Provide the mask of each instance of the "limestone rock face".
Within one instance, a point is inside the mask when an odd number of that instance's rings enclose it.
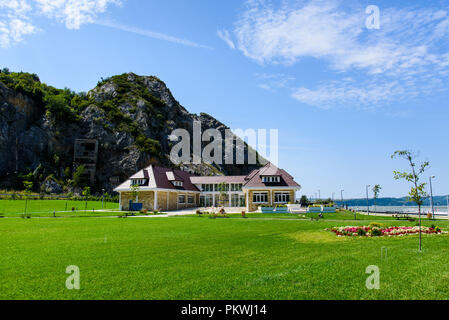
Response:
[[[170,161],[170,152],[173,145],[169,138],[174,129],[185,129],[191,133],[194,121],[201,121],[202,131],[212,128],[220,130],[224,138],[224,132],[228,127],[208,114],[191,114],[175,99],[165,84],[160,79],[150,76],[140,76],[130,73],[103,80],[93,89],[86,94],[76,96],[86,102],[76,113],[77,119],[70,121],[64,117],[56,118],[49,114],[45,98],[38,101],[35,97],[23,93],[0,81],[0,188],[22,188],[19,177],[32,172],[36,187],[55,192],[62,192],[65,181],[71,180],[74,169],[74,144],[77,139],[94,139],[98,141],[98,157],[96,165],[95,184],[91,186],[94,193],[104,189],[110,192],[118,183],[123,181],[138,170],[151,164],[172,167],[176,166]],[[234,174],[239,175],[248,173],[260,165],[220,165],[203,163],[199,165],[182,165],[177,167],[184,170],[203,175]],[[56,180],[46,178],[53,175]],[[39,79],[34,80],[40,84]]]

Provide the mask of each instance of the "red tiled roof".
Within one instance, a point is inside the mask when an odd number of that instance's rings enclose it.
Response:
[[[194,191],[199,192],[198,188],[194,185],[192,183],[190,179],[192,175],[189,173],[184,171],[168,169],[169,168],[155,167],[149,167],[148,169],[152,168],[156,186],[157,188],[179,190]],[[175,177],[177,181],[183,181],[183,187],[175,187],[172,182],[168,180],[167,172],[173,172]]]
[[[300,185],[294,181],[293,177],[284,170],[278,168],[269,162],[266,166],[258,170],[253,171],[247,178],[247,182],[242,186],[246,188],[254,187],[258,188],[259,187],[295,187],[300,188]],[[262,176],[280,176],[280,182],[272,182],[268,183],[268,182],[264,183],[262,180]]]
[[[300,188],[301,186],[295,182],[293,177],[284,170],[278,168],[269,162],[267,165],[259,169],[254,170],[247,176],[196,176],[184,171],[178,170],[174,170],[167,168],[151,166],[138,172],[125,182],[115,189],[118,191],[127,191],[130,187],[131,183],[131,179],[142,178],[146,178],[148,183],[144,186],[150,189],[154,188],[197,192],[201,191],[194,184],[212,184],[229,183],[242,184],[246,188],[256,187],[254,188],[273,187],[289,187]],[[280,182],[276,182],[266,183],[262,182],[262,176],[280,176]],[[183,181],[183,187],[177,187],[173,185],[173,181]],[[169,181],[174,178],[176,180]]]
[[[276,176],[281,175],[279,168],[272,164],[273,163],[269,163],[263,167],[259,170],[259,175],[262,176]]]
[[[245,183],[245,180],[246,176],[192,176],[190,179],[193,184],[211,184],[230,183],[241,184]]]

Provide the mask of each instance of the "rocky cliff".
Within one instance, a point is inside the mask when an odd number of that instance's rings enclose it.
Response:
[[[169,156],[172,144],[168,138],[174,129],[182,128],[192,132],[193,121],[201,121],[203,131],[214,127],[223,132],[228,127],[208,114],[191,114],[175,99],[165,84],[156,77],[139,76],[132,73],[116,76],[100,81],[96,87],[87,93],[75,93],[67,89],[57,89],[40,82],[36,75],[3,71],[0,75],[0,188],[23,189],[23,180],[32,181],[34,190],[59,191],[58,185],[69,191],[81,187],[80,183],[74,175],[77,165],[74,161],[74,148],[76,139],[93,139],[98,141],[98,152],[95,167],[95,178],[92,187],[95,192],[104,189],[111,191],[116,184],[122,181],[139,169],[152,164],[175,167],[170,161]],[[204,163],[200,165],[183,165],[181,169],[204,175],[229,174],[245,174],[259,165],[212,165]],[[46,189],[48,185],[56,187]]]

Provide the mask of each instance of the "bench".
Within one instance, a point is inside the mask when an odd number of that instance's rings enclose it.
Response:
[[[416,221],[415,220],[415,218],[411,218],[410,216],[406,214],[400,215],[401,214],[397,214],[392,216],[398,220],[406,220],[412,222]]]

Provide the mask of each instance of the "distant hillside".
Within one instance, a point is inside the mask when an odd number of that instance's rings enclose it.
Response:
[[[0,188],[23,189],[25,181],[32,181],[34,192],[44,189],[49,192],[73,191],[78,192],[82,186],[77,183],[76,167],[74,163],[74,144],[77,139],[94,139],[98,141],[98,159],[96,164],[95,181],[91,186],[93,191],[112,190],[119,181],[123,181],[138,170],[150,164],[173,167],[169,157],[172,144],[168,137],[174,129],[182,128],[192,132],[193,121],[201,121],[203,131],[214,127],[223,133],[228,127],[208,114],[203,113],[199,115],[189,113],[174,97],[163,81],[153,76],[141,76],[131,73],[114,76],[100,81],[96,87],[87,93],[76,93],[68,89],[58,89],[41,82],[37,75],[26,73],[13,73],[4,68],[0,73]],[[246,174],[261,165],[211,165],[204,163],[200,165],[187,165],[180,168],[204,175],[231,174],[239,175]],[[265,162],[264,158],[259,158],[259,162]],[[245,150],[249,147],[245,143]]]
[[[385,197],[387,198],[380,198],[376,200],[376,204],[380,206],[415,206],[415,203],[409,202],[407,197],[397,198],[391,198]],[[343,202],[350,206],[366,206],[367,204],[366,199],[350,199]],[[447,206],[447,201],[446,196],[434,196],[434,206]],[[424,206],[430,206],[430,197],[424,201]],[[369,202],[370,206],[374,206],[374,199],[370,199]],[[342,201],[337,201],[338,205]]]

